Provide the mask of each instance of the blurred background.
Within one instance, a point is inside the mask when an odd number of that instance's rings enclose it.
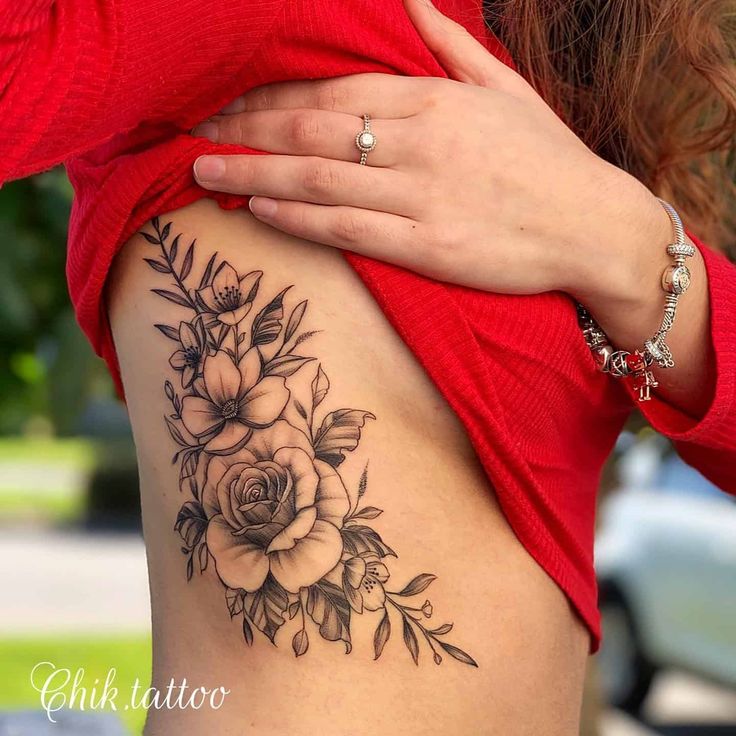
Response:
[[[35,734],[140,734],[146,713],[133,709],[82,723],[71,716],[51,730],[29,680],[33,666],[44,659],[64,668],[85,669],[85,683],[104,679],[110,666],[116,666],[116,686],[128,692],[136,677],[145,689],[150,679],[149,610],[144,548],[141,536],[135,456],[125,410],[115,398],[110,379],[75,323],[64,280],[65,241],[72,191],[62,169],[0,188],[0,591],[0,736]],[[596,556],[604,621],[604,648],[589,663],[581,736],[736,736],[736,499],[720,492],[674,456],[667,442],[635,419],[621,438],[608,466],[600,496]]]

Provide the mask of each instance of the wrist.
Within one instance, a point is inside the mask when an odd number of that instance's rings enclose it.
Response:
[[[664,303],[664,292],[661,286],[661,274],[672,261],[665,248],[674,240],[673,226],[668,215],[655,196],[643,184],[622,170],[612,167],[613,171],[607,191],[607,200],[598,215],[599,233],[592,241],[595,247],[589,249],[578,279],[578,286],[570,290],[573,297],[582,302],[620,349],[636,349],[655,332],[661,320]]]

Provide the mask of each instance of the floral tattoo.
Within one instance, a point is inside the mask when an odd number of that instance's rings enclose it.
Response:
[[[172,222],[162,225],[157,217],[142,235],[158,252],[145,260],[155,272],[172,280],[168,287],[151,289],[156,295],[188,311],[188,320],[154,326],[175,345],[169,363],[177,378],[163,383],[172,411],[164,418],[170,435],[179,448],[172,461],[179,469],[179,489],[186,497],[174,525],[183,541],[187,579],[206,571],[211,561],[224,590],[230,618],[241,617],[244,640],[252,646],[255,629],[276,645],[280,630],[298,627],[290,642],[297,658],[308,652],[309,634],[344,643],[346,653],[351,653],[351,626],[356,616],[373,612],[375,660],[380,657],[396,622],[401,624],[404,644],[418,665],[422,639],[439,666],[445,655],[477,668],[473,657],[444,640],[453,624],[429,625],[434,609],[429,599],[418,605],[406,600],[422,594],[437,577],[423,572],[398,591],[388,590],[389,558],[397,556],[370,524],[383,510],[362,503],[368,487],[368,464],[355,487],[348,488],[339,471],[347,453],[355,452],[367,422],[376,418],[370,411],[346,408],[323,412],[331,383],[316,358],[304,354],[303,345],[316,331],[299,331],[309,302],[301,301],[286,314],[284,300],[290,286],[263,304],[259,298],[260,270],[242,275],[214,252],[198,278],[193,280],[196,242],[180,248],[181,234],[171,238]]]

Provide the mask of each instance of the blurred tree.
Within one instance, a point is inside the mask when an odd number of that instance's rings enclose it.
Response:
[[[70,434],[75,428],[78,416],[92,395],[111,396],[112,390],[101,362],[96,359],[74,320],[64,276],[67,230],[73,191],[62,168],[58,168],[35,177],[10,183],[0,189],[0,434],[18,433],[29,427],[47,426],[61,434]]]

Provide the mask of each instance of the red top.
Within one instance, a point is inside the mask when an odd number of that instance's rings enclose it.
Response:
[[[65,161],[76,192],[69,239],[68,274],[70,293],[82,328],[120,381],[101,293],[114,253],[148,218],[205,196],[216,198],[224,208],[242,206],[247,198],[205,192],[192,180],[191,163],[215,145],[186,135],[192,126],[250,87],[272,81],[370,71],[446,76],[405,15],[401,0],[217,0],[0,0],[0,182],[27,175]],[[520,297],[499,295],[438,283],[389,265],[350,255],[346,256],[391,321],[462,420],[495,489],[505,515],[521,542],[567,595],[591,631],[591,652],[598,649],[600,633],[593,559],[595,503],[600,471],[632,407],[633,398],[624,386],[597,371],[578,328],[572,300],[559,293]],[[657,399],[640,406],[654,427],[674,440],[683,458],[729,492],[736,492],[736,269],[689,234],[703,251],[710,284],[712,334],[718,369],[715,397],[705,417],[696,420]],[[438,5],[484,41],[491,52],[511,63],[496,39],[486,34],[476,0],[445,0]],[[246,153],[249,149],[228,145],[227,150]]]

